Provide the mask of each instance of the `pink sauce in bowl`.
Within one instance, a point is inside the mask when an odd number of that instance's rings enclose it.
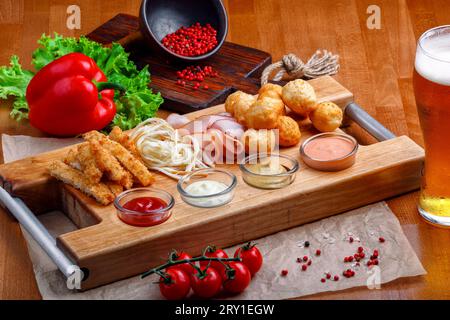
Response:
[[[306,140],[302,145],[300,150],[301,156],[306,165],[314,169],[322,171],[338,171],[346,169],[352,166],[356,160],[356,155],[358,148],[358,143],[354,138],[348,135],[340,133],[323,133],[314,136]]]

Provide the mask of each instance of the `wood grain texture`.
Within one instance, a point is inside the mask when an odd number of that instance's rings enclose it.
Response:
[[[378,0],[372,2],[382,8],[382,30],[367,30],[364,20],[366,8],[358,4],[360,0],[320,0],[316,1],[300,0],[224,0],[229,14],[230,29],[227,40],[271,53],[274,60],[291,51],[305,59],[318,48],[325,48],[341,54],[341,69],[336,78],[354,93],[358,102],[372,115],[398,135],[407,135],[420,144],[422,140],[412,93],[411,67],[414,56],[416,39],[428,28],[449,23],[450,7],[446,0]],[[421,221],[416,210],[417,196],[416,192],[387,201],[401,223],[406,235],[428,272],[425,277],[398,280],[382,286],[382,290],[368,290],[364,287],[312,296],[311,299],[449,299],[450,250],[448,230],[434,228]],[[9,44],[0,48],[0,64],[7,64],[11,54],[18,54],[25,67],[29,66],[32,52],[41,33],[56,31],[66,35],[79,35],[88,33],[120,12],[136,15],[141,1],[81,0],[77,1],[82,11],[82,30],[69,31],[60,15],[66,13],[50,8],[56,5],[65,5],[66,1],[52,0],[3,0],[0,6],[1,42]],[[19,228],[6,214],[0,214],[0,225],[7,229],[0,241],[0,252],[9,259],[2,260],[0,268],[0,298],[34,298],[40,295],[35,287],[29,287],[33,278],[30,264],[21,260],[28,255]],[[10,134],[43,135],[26,123],[18,124],[8,119],[10,103],[1,102],[0,111],[0,132]],[[375,141],[356,126],[352,126],[349,131],[364,145]],[[373,50],[382,51],[391,58],[376,65],[371,63],[374,56],[381,54]],[[387,73],[387,78],[375,79],[377,69],[394,68],[394,72]],[[385,94],[394,96],[400,94],[401,102],[397,99],[395,105],[385,100]],[[389,36],[389,42],[376,36],[383,32]],[[366,42],[373,36],[378,38],[369,47]],[[394,81],[400,82],[399,86],[388,86]],[[392,123],[392,118],[399,119],[400,123]],[[381,86],[374,89],[375,81]]]
[[[160,92],[164,99],[164,108],[180,113],[186,113],[223,103],[228,95],[238,89],[249,93],[256,94],[259,88],[259,78],[264,68],[271,63],[271,56],[267,52],[231,43],[226,41],[215,55],[200,63],[196,64],[201,66],[208,65],[219,73],[218,77],[208,77],[201,83],[202,87],[197,90],[192,89],[194,81],[187,81],[185,86],[176,85],[177,77],[176,72],[185,68],[183,64],[170,63],[149,53],[149,49],[139,31],[139,21],[138,17],[125,14],[119,14],[87,35],[91,39],[106,45],[114,41],[122,44],[131,55],[130,56],[140,69],[147,64],[152,76],[150,87],[156,92]],[[204,84],[208,86],[208,90],[203,89]]]
[[[281,190],[263,190],[254,188],[244,183],[239,167],[235,165],[222,166],[237,176],[238,181],[233,202],[220,208],[205,209],[192,207],[182,201],[176,189],[176,181],[158,173],[154,187],[165,190],[174,196],[175,204],[171,218],[163,224],[149,228],[133,227],[120,222],[113,205],[105,206],[97,204],[95,200],[73,188],[54,181],[47,171],[50,162],[67,154],[67,148],[21,160],[0,166],[0,179],[10,192],[21,197],[32,208],[44,208],[50,204],[48,191],[51,187],[59,202],[52,196],[52,202],[60,206],[56,208],[52,207],[47,210],[62,209],[80,229],[57,237],[57,243],[64,251],[68,252],[80,267],[88,269],[90,276],[82,285],[83,290],[138,274],[163,262],[162,257],[173,248],[178,248],[199,256],[206,242],[222,247],[230,246],[340,213],[390,197],[417,189],[420,182],[420,171],[423,160],[423,150],[408,137],[403,136],[385,142],[359,147],[356,164],[352,168],[336,173],[325,173],[310,169],[302,163],[296,179],[291,185]],[[309,81],[315,89],[319,101],[332,101],[344,108],[353,99],[353,95],[331,77],[323,77]],[[224,112],[224,105],[219,105],[186,115],[192,120],[204,115]],[[299,159],[299,145],[285,149],[281,149],[281,153]],[[317,132],[303,131],[302,141]]]
[[[80,266],[90,269],[90,277],[81,285],[84,289],[93,287],[140,273],[163,262],[163,256],[175,247],[198,256],[206,243],[213,243],[220,247],[226,247],[247,241],[346,211],[371,203],[416,189],[419,185],[420,179],[419,173],[423,157],[423,150],[408,138],[404,136],[392,140],[364,147],[359,151],[357,164],[349,170],[334,174],[324,173],[309,169],[303,165],[294,182],[289,186],[281,190],[262,190],[253,188],[243,183],[238,166],[226,166],[227,170],[234,173],[239,178],[233,202],[220,208],[208,209],[194,208],[183,202],[177,192],[174,181],[159,175],[155,187],[163,189],[174,195],[176,204],[171,218],[163,224],[150,228],[131,227],[120,222],[112,206],[104,207],[99,206],[91,199],[72,188],[65,189],[65,196],[71,203],[86,204],[84,208],[73,207],[72,215],[85,217],[92,215],[101,219],[100,223],[58,237],[58,245],[73,256]],[[284,153],[298,158],[298,147],[281,151]]]
[[[62,158],[68,151],[72,147],[67,147],[62,149],[31,157],[18,161],[2,165],[0,165],[0,185],[12,194],[20,198],[37,214],[43,213],[60,208],[62,204],[58,185],[53,178],[48,175],[48,167],[50,162]],[[327,76],[318,79],[310,80],[310,82],[317,92],[318,101],[332,101],[342,108],[345,108],[349,103],[353,101],[353,94],[331,77]],[[203,112],[190,114],[193,116],[203,114]],[[161,113],[163,118],[167,113]],[[208,113],[212,111],[204,111]]]

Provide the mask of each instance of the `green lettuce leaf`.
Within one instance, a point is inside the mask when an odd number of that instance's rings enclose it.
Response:
[[[150,82],[150,74],[146,65],[142,70],[138,70],[134,62],[129,59],[129,55],[120,44],[115,43],[109,48],[102,45],[83,36],[79,38],[64,37],[55,33],[53,37],[44,34],[38,41],[39,47],[34,51],[32,62],[37,72],[49,63],[69,53],[80,52],[92,58],[107,77],[108,81],[120,84],[126,88],[125,94],[121,95],[117,91],[115,101],[117,108],[117,113],[111,125],[117,125],[124,130],[133,128],[142,121],[154,116],[159,107],[163,103],[163,99],[159,93],[154,94],[148,86]],[[19,120],[27,117],[28,107],[25,97],[26,88],[33,75],[31,71],[22,70],[17,57],[11,57],[11,67],[0,67],[0,98],[5,99],[8,95],[16,97],[11,114],[13,118]],[[8,78],[15,78],[15,82]]]
[[[10,112],[11,117],[19,121],[28,117],[28,106],[26,102],[25,95],[27,86],[34,74],[31,71],[23,70],[20,64],[17,56],[11,56],[10,66],[4,66],[0,67],[0,99],[7,99],[11,96],[16,98],[15,99],[11,113]]]

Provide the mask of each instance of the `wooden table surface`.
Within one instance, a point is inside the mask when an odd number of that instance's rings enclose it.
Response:
[[[230,29],[227,40],[271,52],[275,61],[291,51],[306,60],[317,48],[324,48],[339,54],[341,58],[341,69],[336,78],[355,94],[358,103],[397,135],[408,135],[422,146],[422,139],[414,100],[411,77],[413,70],[416,39],[426,30],[437,25],[448,24],[450,17],[450,7],[447,0],[264,0],[224,0],[229,14]],[[74,1],[52,0],[1,0],[0,5],[0,66],[8,63],[10,55],[17,54],[25,67],[30,67],[31,53],[36,47],[36,41],[42,33],[57,32],[66,35],[78,36],[89,32],[118,13],[138,14],[140,1],[101,0],[97,1],[83,0]],[[364,287],[306,297],[313,299],[449,299],[450,293],[450,231],[429,226],[419,218],[416,208],[418,192],[387,200],[389,205],[400,221],[408,239],[428,272],[427,276],[399,279],[383,286],[380,290],[369,290]],[[0,299],[36,299],[40,298],[25,243],[18,225],[6,212],[0,212]],[[10,103],[0,102],[0,132],[9,134],[42,135],[25,123],[17,123],[8,118]],[[77,3],[81,9],[81,30],[68,30],[66,26],[67,5]],[[367,8],[374,4],[381,8],[381,30],[368,30],[366,22],[368,17]],[[359,129],[351,127],[351,132],[363,144],[374,143],[373,139]]]

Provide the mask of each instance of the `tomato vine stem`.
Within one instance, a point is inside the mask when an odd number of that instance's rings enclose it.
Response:
[[[177,265],[185,263],[192,263],[200,261],[218,261],[223,263],[226,262],[240,262],[241,258],[238,257],[234,258],[221,258],[207,257],[204,255],[201,256],[189,259],[178,260],[174,261],[171,259],[167,262],[142,274],[140,279],[142,279],[152,274],[157,273],[159,274],[159,271],[175,265]]]

